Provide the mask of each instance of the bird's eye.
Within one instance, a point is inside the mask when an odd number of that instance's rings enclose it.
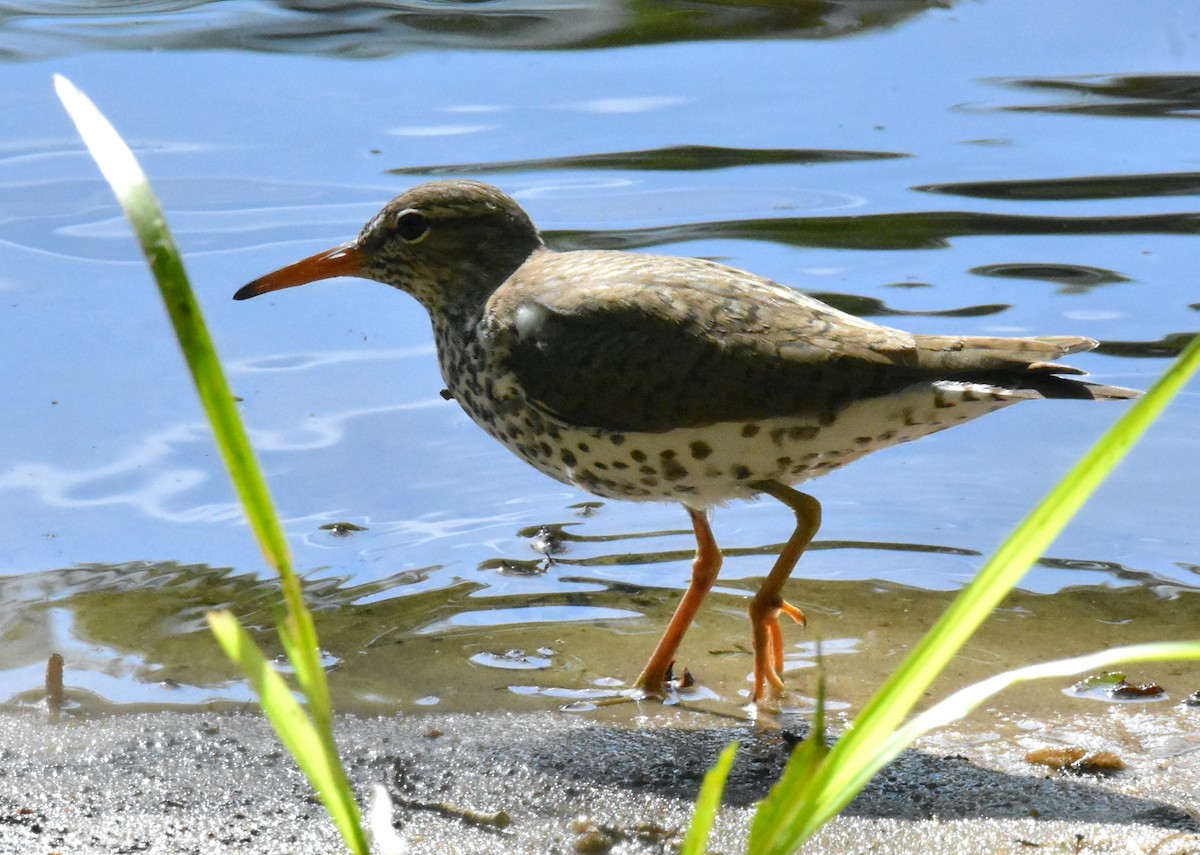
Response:
[[[400,237],[410,243],[415,243],[423,239],[430,232],[430,225],[427,219],[418,212],[409,210],[401,213],[396,222],[396,230]]]

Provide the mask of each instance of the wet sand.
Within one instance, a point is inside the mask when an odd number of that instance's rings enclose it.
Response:
[[[425,714],[339,718],[338,740],[355,786],[364,794],[373,782],[387,783],[397,800],[395,818],[414,853],[645,853],[671,851],[682,838],[702,776],[722,748],[735,737],[742,744],[711,844],[712,853],[742,853],[753,807],[777,778],[794,739],[807,731],[804,722],[783,720],[781,728],[758,726],[705,712],[651,704],[627,704],[586,713]],[[1200,853],[1200,708],[1172,704],[1095,706],[1095,712],[1070,715],[985,717],[927,738],[888,767],[804,851],[838,853],[987,852]],[[52,725],[33,712],[4,714],[0,739],[0,853],[323,853],[339,851],[336,833],[307,785],[260,716],[249,712],[155,713],[69,718]],[[1032,748],[1066,745],[1115,753],[1127,768],[1105,777],[1065,774],[1024,760]]]

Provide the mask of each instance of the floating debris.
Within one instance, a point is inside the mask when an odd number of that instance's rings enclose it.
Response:
[[[540,560],[523,560],[504,558],[492,558],[479,563],[478,567],[481,571],[496,570],[502,575],[517,577],[535,577],[545,575],[549,568],[549,562]]]
[[[63,709],[65,696],[63,679],[64,663],[63,657],[59,653],[54,653],[49,657],[45,677],[45,693],[50,722],[57,722]]]
[[[1116,698],[1133,698],[1156,697],[1164,694],[1165,690],[1158,684],[1153,681],[1139,684],[1132,684],[1124,682],[1105,690],[1112,696]]]
[[[1084,749],[1072,746],[1048,747],[1029,751],[1025,756],[1025,761],[1032,764],[1044,766],[1072,774],[1100,776],[1113,774],[1126,768],[1124,761],[1114,753],[1105,751],[1089,752]]]
[[[322,524],[319,529],[323,531],[329,531],[333,536],[345,537],[355,532],[368,531],[367,527],[344,521]]]
[[[604,503],[599,501],[586,501],[569,505],[567,506],[576,511],[577,516],[584,518],[590,517],[595,515],[599,509],[603,507]]]
[[[1102,672],[1099,674],[1091,675],[1074,684],[1073,691],[1080,694],[1090,694],[1095,695],[1100,692],[1112,699],[1121,700],[1145,700],[1165,696],[1165,689],[1159,684],[1153,681],[1141,683],[1130,683],[1124,672]]]

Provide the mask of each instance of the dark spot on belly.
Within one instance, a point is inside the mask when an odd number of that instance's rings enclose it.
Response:
[[[689,444],[690,453],[692,457],[697,460],[703,460],[712,454],[712,447],[703,441],[695,441]]]
[[[750,468],[744,465],[739,464],[731,467],[730,472],[733,477],[738,480],[746,480],[750,478],[752,474]]]
[[[560,453],[561,458],[564,464],[569,467],[573,467],[578,463],[576,456],[570,451],[564,448]]]
[[[819,434],[820,430],[816,425],[797,425],[787,428],[778,428],[771,431],[770,435],[773,442],[777,445],[781,445],[784,438],[793,441],[808,441],[814,439]]]
[[[625,437],[623,434],[615,433],[608,436],[609,440],[614,446],[618,446],[622,445],[625,441]]]
[[[760,425],[753,423],[749,423],[744,425],[740,432],[743,438],[754,438],[760,431]]]
[[[642,450],[635,449],[630,452],[630,457],[635,461],[641,463],[645,462],[647,460],[647,456]]]
[[[672,457],[664,459],[662,465],[662,477],[668,481],[677,481],[687,477],[688,473],[687,469]]]
[[[628,464],[623,461],[615,461],[611,464],[613,468],[619,470],[624,470],[629,468],[629,464]]]
[[[639,467],[638,471],[645,475],[657,475],[657,470],[653,467],[649,465],[643,465]]]
[[[577,482],[586,489],[595,490],[598,488],[606,488],[610,490],[614,490],[618,488],[618,484],[614,481],[610,479],[597,476],[590,472],[584,472],[576,476]]]
[[[577,444],[578,451],[585,453],[590,453],[590,447],[586,442],[581,442]]]
[[[648,477],[643,477],[638,481],[643,485],[647,487],[657,487],[659,482],[657,478],[646,476]]]

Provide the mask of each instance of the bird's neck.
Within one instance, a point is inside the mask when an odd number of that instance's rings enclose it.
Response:
[[[482,316],[489,299],[517,270],[533,256],[546,250],[535,234],[530,242],[518,245],[511,242],[497,244],[484,240],[485,246],[466,256],[451,260],[448,264],[414,278],[421,287],[405,287],[424,306],[434,320],[435,328],[443,324],[452,329],[461,329],[474,326]]]

